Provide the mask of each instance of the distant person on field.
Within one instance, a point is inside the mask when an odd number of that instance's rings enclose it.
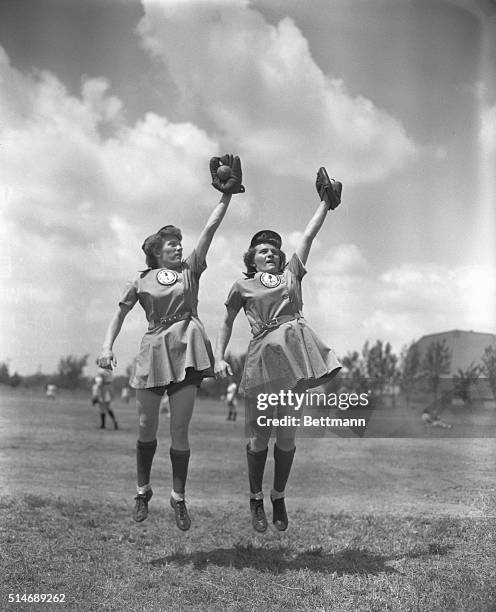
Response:
[[[422,422],[426,425],[431,425],[432,423],[433,418],[428,408],[425,408],[422,413],[421,418]]]
[[[128,404],[130,400],[130,395],[131,395],[130,391],[130,387],[126,386],[124,386],[121,391],[121,399],[124,403]]]
[[[237,416],[237,400],[236,396],[237,392],[237,386],[236,382],[232,381],[228,384],[225,398],[225,402],[228,407],[228,413],[227,420],[231,420],[235,421]]]
[[[437,413],[433,413],[433,419],[431,425],[433,427],[438,427],[440,428],[451,429],[452,427],[453,426],[447,423],[442,420],[441,419]]]
[[[421,418],[424,424],[433,427],[443,428],[447,429],[451,429],[452,425],[448,424],[441,420],[440,416],[435,412],[431,413],[429,408],[425,408],[422,413]]]
[[[58,386],[52,383],[48,383],[46,386],[46,397],[49,399],[55,400],[57,396]]]
[[[94,383],[92,387],[92,401],[93,405],[98,404],[100,411],[100,418],[101,420],[100,429],[106,429],[106,415],[108,414],[112,419],[115,431],[119,428],[113,411],[111,408],[111,404],[113,397],[113,379],[112,372],[107,369],[100,368],[94,379]]]

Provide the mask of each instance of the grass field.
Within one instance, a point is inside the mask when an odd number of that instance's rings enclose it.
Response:
[[[0,550],[1,566],[0,609],[141,610],[170,610],[475,611],[496,611],[496,474],[496,451],[494,439],[453,438],[451,431],[446,439],[395,439],[301,438],[286,496],[291,527],[283,534],[270,529],[264,536],[252,531],[249,519],[242,419],[235,423],[225,421],[225,407],[219,402],[200,400],[191,427],[192,457],[187,491],[193,528],[185,534],[176,529],[168,502],[170,487],[168,419],[163,416],[153,474],[154,495],[148,520],[138,525],[131,520],[135,482],[135,418],[133,405],[115,404],[121,430],[97,430],[97,413],[84,396],[61,395],[54,403],[35,393],[3,391],[0,396]],[[8,603],[8,594],[65,593],[66,604]],[[272,459],[268,460],[264,490],[271,489]]]

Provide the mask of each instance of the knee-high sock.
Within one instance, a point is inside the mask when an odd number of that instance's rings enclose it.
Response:
[[[274,443],[274,459],[275,463],[274,470],[274,482],[273,487],[275,491],[283,492],[289,477],[295,453],[296,447],[289,451],[282,450]]]
[[[149,484],[152,464],[157,445],[157,440],[146,442],[139,441],[138,439],[136,448],[137,466],[137,482],[138,486],[143,486]]]
[[[260,493],[262,489],[264,471],[267,457],[268,450],[267,448],[258,452],[252,451],[248,444],[247,449],[247,459],[250,490],[252,494]]]
[[[184,495],[188,470],[190,455],[190,450],[177,450],[170,447],[170,457],[172,466],[173,488],[174,492]]]
[[[112,419],[115,424],[116,420],[114,413],[110,408],[108,411],[108,412]]]

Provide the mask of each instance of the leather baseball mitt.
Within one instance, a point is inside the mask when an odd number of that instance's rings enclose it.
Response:
[[[231,194],[242,193],[246,191],[242,183],[242,171],[240,158],[231,154],[227,154],[221,157],[212,157],[210,160],[210,170],[213,187],[224,193]],[[229,178],[223,180],[218,176],[217,171],[220,166],[229,166],[231,171]]]
[[[321,201],[325,201],[328,207],[333,210],[341,203],[342,183],[329,178],[327,171],[324,167],[320,167],[317,173],[316,184],[316,188]]]

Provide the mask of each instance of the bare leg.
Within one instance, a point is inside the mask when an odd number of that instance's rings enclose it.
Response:
[[[171,447],[176,450],[189,450],[189,441],[188,437],[189,425],[192,415],[198,388],[194,385],[189,385],[184,387],[169,397],[170,409],[170,423]]]
[[[149,442],[155,440],[158,428],[159,420],[159,409],[161,397],[153,392],[146,390],[137,390],[136,397],[136,402],[138,417],[138,440],[142,442]]]

